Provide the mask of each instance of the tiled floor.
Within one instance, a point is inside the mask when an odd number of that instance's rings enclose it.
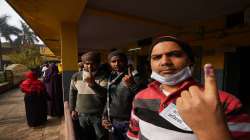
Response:
[[[60,118],[48,118],[48,120],[47,124],[37,127],[29,127],[26,123],[25,109],[24,107],[23,94],[20,90],[16,89],[14,89],[0,95],[0,140],[59,140],[63,139],[63,135],[64,129],[62,123],[63,125],[63,118],[59,119]]]

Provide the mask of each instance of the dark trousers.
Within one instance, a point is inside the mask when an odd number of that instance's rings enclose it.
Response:
[[[127,140],[127,136],[126,134],[128,130],[129,122],[130,121],[122,121],[113,119],[112,123],[113,129],[112,136],[112,140]]]
[[[47,121],[47,109],[46,98],[45,94],[38,94],[34,93],[34,94],[25,95],[24,97],[25,107],[27,122],[29,126],[37,126],[43,124]]]
[[[88,140],[102,140],[105,134],[104,130],[101,125],[101,117],[99,115],[95,115],[80,113],[79,116],[79,123],[81,128],[80,137],[81,139]]]

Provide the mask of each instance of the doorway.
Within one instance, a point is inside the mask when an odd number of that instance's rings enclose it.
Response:
[[[250,113],[250,102],[249,104],[250,99],[250,95],[248,85],[249,87],[248,82],[245,82],[250,80],[249,76],[250,70],[249,63],[250,65],[250,46],[248,47],[241,47],[236,49],[236,52],[226,52],[224,56],[225,56],[224,70],[223,89],[224,90],[234,95],[241,100],[242,103],[247,112]]]

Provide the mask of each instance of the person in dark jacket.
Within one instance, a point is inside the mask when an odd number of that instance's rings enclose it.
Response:
[[[104,109],[102,124],[104,128],[109,129],[109,131],[112,131],[112,139],[115,140],[124,140],[128,137],[126,137],[126,132],[128,129],[130,114],[132,106],[132,101],[136,93],[139,91],[140,87],[140,79],[138,73],[134,74],[128,65],[127,56],[122,52],[118,50],[116,50],[111,52],[108,56],[108,61],[112,69],[112,71],[109,77],[107,102],[105,110]]]
[[[37,126],[43,124],[47,121],[47,107],[46,92],[44,84],[39,80],[36,78],[38,78],[36,73],[31,71],[29,72],[28,72],[24,75],[28,78],[20,84],[20,87],[21,91],[25,93],[24,99],[25,105],[26,114],[27,122],[29,126]]]

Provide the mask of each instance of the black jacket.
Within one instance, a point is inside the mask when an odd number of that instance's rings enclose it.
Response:
[[[110,100],[109,104],[110,112],[110,117],[113,119],[125,120],[129,120],[130,118],[131,111],[132,107],[132,102],[134,97],[138,91],[142,88],[140,78],[138,73],[134,74],[133,75],[135,83],[129,87],[128,87],[123,83],[122,78],[128,73],[126,72],[125,72],[118,77],[117,78],[118,75],[114,72],[112,72],[109,77],[109,84],[112,80],[113,83],[108,87],[108,93]],[[107,116],[107,109],[108,101],[103,114],[106,119]]]

